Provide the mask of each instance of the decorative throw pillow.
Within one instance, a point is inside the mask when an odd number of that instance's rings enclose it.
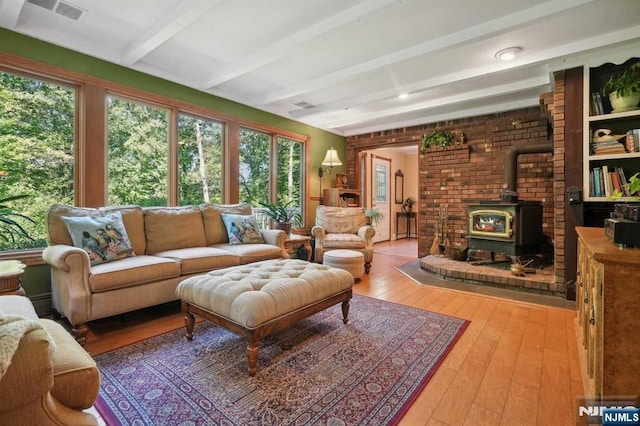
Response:
[[[222,214],[221,215],[227,231],[229,242],[232,245],[255,243],[265,243],[260,232],[256,219],[253,215]]]
[[[101,217],[93,217],[89,216],[79,217],[68,217],[62,216],[61,218],[66,224],[72,239],[74,246],[81,248],[88,253],[91,261],[91,265],[95,265],[135,255],[124,225],[121,213],[117,212]]]

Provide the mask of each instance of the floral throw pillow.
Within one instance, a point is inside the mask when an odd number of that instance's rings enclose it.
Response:
[[[232,245],[255,243],[264,243],[261,233],[257,224],[256,218],[252,215],[245,215],[223,214],[221,215],[227,231],[229,242]]]
[[[72,239],[74,246],[81,248],[88,253],[91,261],[91,265],[95,265],[135,255],[124,225],[121,213],[117,212],[101,217],[68,217],[62,216],[61,218],[66,224]]]

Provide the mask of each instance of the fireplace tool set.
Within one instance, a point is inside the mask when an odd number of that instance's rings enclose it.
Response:
[[[435,236],[430,250],[430,254],[435,255],[444,256],[445,254],[446,248],[450,246],[448,224],[448,205],[439,206],[438,216],[436,220],[435,229]]]

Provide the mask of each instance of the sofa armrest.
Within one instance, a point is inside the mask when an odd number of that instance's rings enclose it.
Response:
[[[48,334],[44,329],[35,329],[26,333],[22,338],[6,372],[0,380],[0,418],[7,416],[13,411],[25,405],[40,399],[53,387],[53,367],[50,344]]]
[[[50,391],[54,385],[54,366],[48,331],[40,329],[27,332],[22,338],[6,372],[0,381],[0,424],[49,425],[98,425],[96,418],[92,414],[70,408],[64,405],[51,395]]]
[[[52,294],[53,307],[61,314],[67,317],[72,325],[86,323],[91,317],[90,313],[91,305],[90,301],[92,292],[89,283],[89,276],[92,271],[88,254],[80,248],[66,245],[53,245],[45,248],[42,255],[44,261],[51,266]]]
[[[314,225],[311,230],[311,234],[315,239],[316,241],[320,241],[324,240],[326,232],[325,231],[323,227],[318,225]]]
[[[76,263],[73,261],[70,262],[70,256],[78,255],[83,259],[82,263],[86,263],[86,267],[90,267],[90,260],[88,254],[83,250],[74,246],[62,245],[52,245],[54,246],[49,246],[44,249],[42,255],[44,261],[53,267],[57,268],[66,272],[70,271],[71,264]]]
[[[373,244],[372,240],[375,235],[375,228],[371,227],[373,226],[363,226],[358,229],[357,234],[360,238],[364,240],[365,242],[366,247],[371,247]]]
[[[284,253],[285,247],[285,242],[287,238],[287,234],[283,230],[269,229],[262,229],[261,234],[265,242],[265,243],[276,246],[282,249]]]

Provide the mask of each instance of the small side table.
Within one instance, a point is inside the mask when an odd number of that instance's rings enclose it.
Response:
[[[26,293],[21,286],[20,277],[24,271],[25,265],[21,262],[17,260],[4,260],[0,262],[0,296],[5,295],[17,295],[26,296]]]
[[[396,213],[396,239],[398,239],[398,224],[400,218],[406,218],[406,233],[404,233],[408,239],[411,239],[412,234],[411,229],[412,231],[412,224],[415,231],[414,237],[417,238],[417,216],[416,212],[411,212],[403,211]]]
[[[311,237],[302,235],[294,234],[289,234],[285,242],[285,247],[286,251],[290,254],[290,258],[292,253],[296,253],[300,247],[305,247],[307,254],[307,258],[302,260],[310,261],[312,252],[310,243]]]

